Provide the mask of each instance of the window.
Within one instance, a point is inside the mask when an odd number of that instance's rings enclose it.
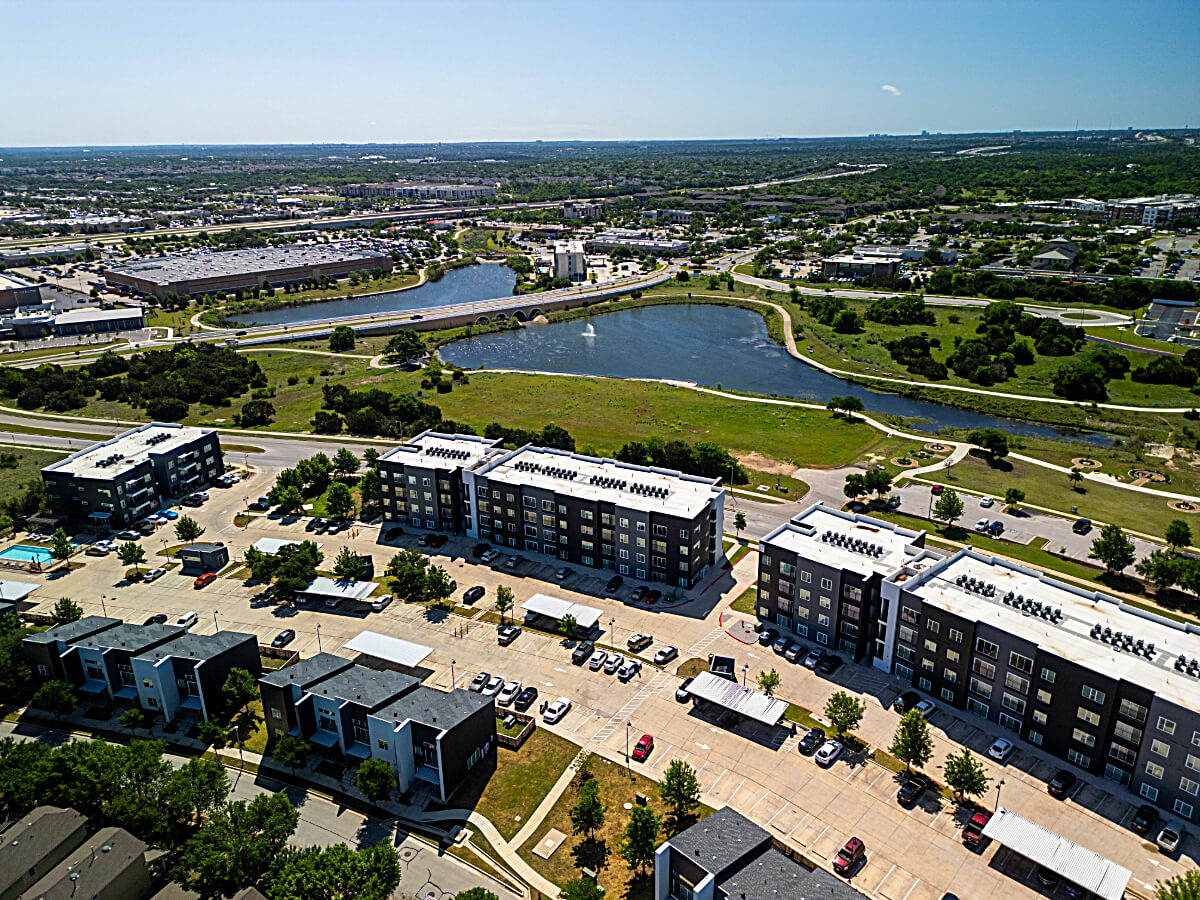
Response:
[[[830,616],[823,614],[818,614],[818,623],[820,626],[827,627],[830,625]]]
[[[536,508],[537,502],[536,498],[528,496],[523,496],[523,506],[530,508]]]
[[[976,640],[975,648],[977,652],[993,660],[998,658],[999,646],[979,636]]]
[[[1077,718],[1086,722],[1094,726],[1098,726],[1100,722],[1100,716],[1094,712],[1081,706],[1077,708]]]
[[[928,631],[934,634],[939,633],[940,628],[940,624],[938,621],[931,618],[927,618],[926,623],[926,627]]]
[[[780,575],[783,577],[794,578],[795,572],[796,571],[795,566],[785,562],[781,562],[779,568]]]
[[[954,643],[961,643],[963,638],[963,634],[961,630],[952,628],[949,631],[949,640]]]
[[[1033,721],[1040,725],[1043,725],[1047,724],[1048,718],[1047,714],[1041,710],[1035,710],[1032,715]]]
[[[828,578],[821,578],[821,590],[832,590],[832,580]]]
[[[1180,780],[1179,786],[1181,790],[1193,796],[1200,794],[1200,782],[1184,776]]]
[[[995,666],[982,659],[976,658],[973,661],[972,670],[977,674],[989,679],[993,678],[995,674]]]
[[[862,592],[861,588],[847,585],[843,587],[843,594],[844,598],[855,602],[860,602],[862,599]]]
[[[1157,729],[1169,735],[1174,735],[1176,728],[1176,723],[1160,715],[1157,722]]]
[[[1002,696],[1001,705],[1005,708],[1010,710],[1020,715],[1024,714],[1026,707],[1026,703],[1025,699],[1005,692]]]
[[[1155,787],[1146,783],[1142,783],[1139,788],[1139,792],[1141,796],[1153,802],[1157,801],[1159,790]]]
[[[958,663],[960,660],[960,654],[956,651],[951,649],[947,649],[946,654],[947,660],[953,663]]]
[[[810,601],[811,597],[811,592],[806,589],[799,589],[797,592],[797,596],[799,600],[806,603]]]
[[[948,668],[944,668],[943,673],[943,677],[946,682],[953,684],[957,682],[957,673],[955,670]]]
[[[1200,731],[1194,731],[1191,740],[1191,745],[1200,747]]]
[[[923,658],[921,664],[922,670],[928,673],[933,673],[935,666],[933,659]]]
[[[1193,816],[1194,810],[1193,805],[1179,799],[1176,799],[1173,807],[1175,812],[1189,819]]]
[[[554,511],[554,504],[552,500],[543,499],[541,502],[541,507],[543,511],[552,512]]]
[[[1145,768],[1145,773],[1150,776],[1156,779],[1161,780],[1164,774],[1164,767],[1151,761],[1147,761]]]
[[[1030,731],[1027,736],[1029,742],[1040,747],[1043,742],[1043,737],[1040,732]]]
[[[1006,687],[1010,688],[1023,694],[1028,694],[1030,683],[1028,679],[1009,671],[1006,675],[1005,682]]]
[[[1169,745],[1162,741],[1154,738],[1151,743],[1151,752],[1156,754],[1165,758],[1169,757],[1170,748]]]
[[[937,653],[938,647],[937,642],[927,638],[924,642],[924,646],[926,650],[932,653]]]
[[[941,696],[944,701],[953,702],[955,698],[955,694],[952,688],[944,687],[941,690]]]
[[[383,750],[388,750],[388,741],[382,738],[378,738],[377,743],[378,747]]]
[[[1088,700],[1100,704],[1104,704],[1106,697],[1105,693],[1089,685],[1084,685],[1081,692],[1083,697]]]
[[[629,519],[626,517],[621,517],[619,521],[620,528],[629,528]]]
[[[592,511],[588,510],[582,510],[580,513],[581,518],[586,521],[591,521],[594,519],[594,515]]]
[[[827,645],[829,641],[829,637],[827,633],[819,632],[816,636],[817,642],[824,645]]]
[[[915,643],[916,639],[916,630],[907,626],[900,626],[898,634],[899,638],[907,643]]]
[[[811,583],[812,579],[811,572],[803,571],[799,574],[801,575],[800,580],[804,583]]]
[[[992,693],[992,685],[973,676],[968,683],[971,691],[981,696],[990,700]]]
[[[1022,724],[1020,719],[1002,712],[998,716],[998,724],[1005,728],[1018,733],[1020,732]]]
[[[915,625],[918,623],[919,619],[918,614],[916,610],[905,606],[901,610],[901,618],[904,622]]]
[[[911,680],[913,673],[913,669],[900,663],[895,663],[895,674],[900,678],[906,681]]]
[[[915,659],[915,652],[912,648],[902,645],[897,645],[895,649],[897,657],[908,662],[913,662]]]
[[[1194,771],[1200,771],[1200,758],[1188,753],[1185,763],[1186,767]]]
[[[1030,658],[1016,652],[1010,652],[1009,662],[1009,666],[1027,674],[1031,674],[1033,670],[1033,660]]]
[[[1110,746],[1110,757],[1116,759],[1123,764],[1129,766],[1133,766],[1136,761],[1136,753],[1128,748],[1114,742]]]
[[[1129,743],[1140,745],[1143,734],[1142,730],[1124,722],[1118,721],[1114,724],[1114,735],[1118,738]]]
[[[1095,743],[1095,737],[1090,733],[1078,728],[1074,728],[1072,735],[1072,739],[1089,747],[1093,747]]]
[[[967,697],[967,708],[970,713],[987,719],[989,709],[987,704],[973,697]]]
[[[1119,708],[1119,714],[1132,719],[1140,723],[1146,720],[1148,712],[1147,708],[1128,699],[1122,699]]]
[[[919,687],[924,691],[929,692],[932,687],[931,681],[927,678],[921,677],[918,682]]]
[[[1056,672],[1051,669],[1043,667],[1041,670],[1041,678],[1048,684],[1054,684],[1056,679]]]
[[[1068,750],[1067,756],[1068,760],[1085,769],[1090,767],[1090,757],[1077,751],[1073,748]]]

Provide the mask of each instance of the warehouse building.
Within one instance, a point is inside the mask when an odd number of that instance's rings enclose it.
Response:
[[[391,258],[383,253],[330,246],[297,246],[186,254],[148,258],[109,269],[105,274],[109,286],[136,294],[164,297],[170,294],[185,296],[232,291],[270,285],[277,287],[323,277],[336,278],[359,272],[378,270],[389,272],[394,268]]]
[[[217,431],[211,429],[163,423],[151,423],[131,430],[73,454],[42,469],[48,504],[53,512],[75,522],[86,521],[94,525],[124,528],[160,505],[163,498],[180,497],[213,480],[225,470]]]
[[[23,340],[48,336],[68,336],[142,330],[145,326],[144,312],[140,306],[104,309],[92,307],[56,313],[52,312],[37,312],[13,317],[7,323],[17,339]],[[36,298],[32,302],[37,304],[41,298]]]
[[[467,201],[495,195],[496,189],[494,185],[456,184],[409,182],[387,182],[383,183],[354,184],[345,186],[339,190],[342,196],[355,197],[374,197],[448,201]]]

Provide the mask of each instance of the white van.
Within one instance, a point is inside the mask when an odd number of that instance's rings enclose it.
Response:
[[[195,611],[189,611],[178,618],[175,624],[184,627],[185,629],[189,629],[198,622],[198,613]]]

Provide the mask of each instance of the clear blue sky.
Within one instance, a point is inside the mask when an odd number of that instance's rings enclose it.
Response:
[[[780,2],[679,0],[527,2],[523,0],[296,0],[0,0],[2,28],[0,146],[177,143],[268,143],[761,137],[1049,129],[1200,126],[1200,2],[1196,0],[866,0],[862,2]]]

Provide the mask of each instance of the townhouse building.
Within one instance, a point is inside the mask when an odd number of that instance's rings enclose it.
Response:
[[[224,631],[206,635],[186,633],[130,658],[141,706],[146,709],[162,713],[166,721],[170,722],[183,712],[195,714],[206,720],[219,709],[223,701],[222,688],[233,668],[245,669],[257,678],[262,669],[256,636],[252,634]]]

